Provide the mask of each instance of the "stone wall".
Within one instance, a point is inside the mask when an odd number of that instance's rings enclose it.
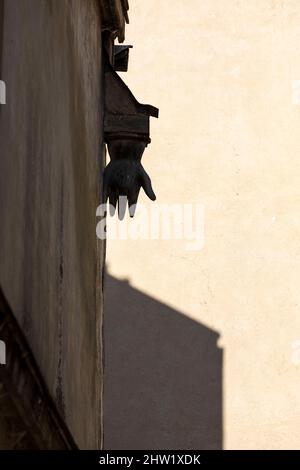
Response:
[[[101,347],[102,283],[101,279],[103,247],[96,239],[95,211],[99,201],[103,147],[102,138],[101,27],[99,2],[95,0],[9,0],[4,2],[4,19],[1,79],[5,80],[7,87],[7,105],[1,106],[0,123],[0,283],[16,317],[26,336],[52,396],[80,448],[99,448],[101,444],[101,392],[102,388]]]

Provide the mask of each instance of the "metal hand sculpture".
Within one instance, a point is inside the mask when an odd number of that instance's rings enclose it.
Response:
[[[105,169],[104,174],[104,204],[109,200],[110,214],[114,215],[117,206],[118,204],[118,216],[121,221],[124,217],[128,200],[129,213],[132,218],[135,212],[138,197],[141,187],[142,187],[149,198],[154,201],[156,197],[152,187],[150,178],[144,169],[141,163],[141,158],[147,143],[127,140],[120,141],[116,140],[109,143],[108,147],[111,158],[110,162]]]
[[[158,109],[152,106],[140,104],[122,80],[116,73],[106,57],[105,75],[104,80],[105,101],[104,124],[104,135],[111,161],[104,170],[104,204],[109,199],[111,215],[114,215],[117,204],[119,219],[123,219],[126,211],[126,206],[128,202],[130,216],[133,217],[141,186],[149,198],[154,201],[156,197],[152,189],[151,180],[141,164],[142,156],[146,147],[150,143],[149,128],[149,116],[158,117]]]

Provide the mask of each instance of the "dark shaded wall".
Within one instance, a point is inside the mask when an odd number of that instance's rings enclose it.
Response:
[[[100,338],[102,309],[101,274],[103,247],[96,240],[95,210],[99,202],[102,146],[101,37],[98,0],[5,0],[2,58],[2,78],[7,84],[7,104],[1,107],[0,122],[0,284],[29,342],[52,396],[80,448],[99,448],[101,441],[101,349]]]
[[[3,386],[3,385],[0,381],[0,450],[24,450],[29,449],[38,450],[33,439],[24,432],[24,424],[17,412],[13,402]]]
[[[105,349],[104,414],[104,449],[222,449],[222,374],[223,352],[216,344],[220,334],[190,319],[183,314],[157,301],[132,287],[126,282],[107,276],[105,280],[104,324]]]

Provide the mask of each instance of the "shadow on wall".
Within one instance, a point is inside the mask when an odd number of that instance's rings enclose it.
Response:
[[[190,319],[180,312],[175,310],[131,287],[127,281],[120,281],[106,274],[104,321],[105,360],[104,401],[104,449],[183,449],[222,449],[222,349],[217,347],[218,333]]]

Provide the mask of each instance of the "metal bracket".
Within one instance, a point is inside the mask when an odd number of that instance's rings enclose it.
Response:
[[[105,141],[120,139],[132,139],[150,143],[149,126],[149,120],[150,116],[158,118],[159,110],[151,105],[140,104],[127,86],[115,71],[111,65],[106,60],[104,85],[105,87],[105,104],[104,127]]]
[[[134,46],[130,45],[114,45],[114,70],[116,71],[127,72],[128,68],[129,54],[129,50]]]

